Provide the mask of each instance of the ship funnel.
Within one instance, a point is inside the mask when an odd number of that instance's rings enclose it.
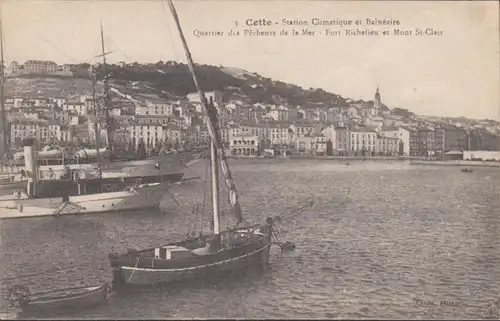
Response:
[[[26,139],[21,143],[24,147],[25,174],[28,179],[28,187],[27,194],[30,196],[34,196],[37,182],[37,175],[38,177],[37,168],[37,157],[35,143],[34,139]]]

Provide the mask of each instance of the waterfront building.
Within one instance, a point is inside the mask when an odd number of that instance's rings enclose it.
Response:
[[[230,154],[234,156],[257,156],[259,149],[259,137],[255,135],[246,136],[242,135],[238,137],[236,136],[231,138],[229,145]]]
[[[332,148],[334,152],[334,154],[342,155],[343,156],[347,156],[350,150],[350,142],[351,142],[348,128],[343,126],[341,127],[336,127],[335,130],[335,138],[332,142]]]
[[[419,127],[418,130],[420,149],[420,155],[418,156],[430,157],[434,157],[436,153],[436,132],[433,128],[427,127]]]
[[[380,134],[386,137],[394,138],[398,138],[399,140],[399,147],[398,151],[399,155],[405,156],[409,156],[410,154],[410,130],[407,128],[400,126],[398,127],[389,127],[381,130]]]
[[[372,155],[376,150],[376,139],[377,135],[376,131],[370,128],[361,127],[359,128],[352,128],[349,130],[350,140],[350,146],[351,152],[357,154],[361,153],[367,156]]]
[[[327,147],[328,141],[326,137],[322,135],[316,135],[312,134],[314,135],[310,135],[302,136],[298,137],[295,142],[295,148],[301,155],[325,156],[327,151]]]
[[[410,134],[410,155],[408,156],[422,156],[421,153],[421,137],[420,137],[418,129],[411,127],[405,127],[409,130]]]
[[[166,143],[174,147],[174,148],[178,148],[183,139],[182,135],[182,131],[181,128],[174,123],[168,123],[167,125],[163,127],[163,130],[165,134],[165,139]]]
[[[387,137],[382,135],[378,135],[376,139],[376,145],[375,154],[378,156],[396,156],[400,154],[400,139],[397,137]]]
[[[262,122],[258,128],[258,133],[259,137],[263,138],[269,141],[273,145],[286,145],[290,143],[289,134],[289,126],[287,123],[279,122]]]
[[[480,129],[474,129],[469,132],[468,137],[468,150],[473,151],[500,151],[500,137],[491,133],[486,130]]]
[[[449,151],[462,151],[467,149],[468,145],[468,136],[466,131],[462,128],[457,127],[449,125],[443,125],[435,129],[436,145],[436,152],[438,156],[440,156]]]
[[[147,150],[152,148],[161,147],[166,138],[166,134],[163,129],[163,125],[153,124],[149,124],[147,125],[136,122],[131,124],[129,128],[130,139],[135,145],[136,150],[139,146],[139,142],[143,141]]]

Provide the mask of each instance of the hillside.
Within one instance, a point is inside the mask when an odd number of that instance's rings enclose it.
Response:
[[[219,66],[197,65],[196,69],[201,86],[207,91],[216,90],[223,91],[227,99],[238,99],[250,103],[265,103],[290,104],[295,106],[328,108],[338,106],[347,106],[350,100],[336,94],[327,92],[322,89],[304,89],[298,86],[278,81],[239,68]],[[177,98],[196,91],[187,64],[170,61],[166,62],[161,61],[155,64],[140,64],[136,63],[121,67],[117,65],[108,65],[108,73],[111,77],[111,83],[117,87],[125,86],[129,89],[131,83],[137,82],[135,93],[166,98]],[[91,85],[88,72],[90,65],[86,64],[79,64],[72,67],[75,77],[70,77],[38,76],[9,78],[6,85],[7,95],[14,96],[17,92],[34,96],[40,95],[51,96],[62,96],[71,97],[91,93]],[[97,67],[97,78],[102,80],[103,76],[102,67]],[[405,115],[412,115],[407,110],[398,108],[398,113]],[[101,89],[102,83],[99,83],[97,90]]]
[[[321,102],[325,107],[346,106],[346,100],[341,96],[318,89],[305,90],[298,86],[284,83],[236,68],[219,67],[206,65],[197,65],[196,69],[201,86],[207,91],[220,90],[230,97],[239,97],[252,103],[286,103],[305,106],[312,102],[315,106]],[[125,84],[131,81],[147,82],[154,88],[159,96],[163,96],[168,93],[174,96],[184,96],[190,92],[194,92],[195,88],[187,65],[170,61],[166,63],[161,62],[145,65],[135,64],[123,68],[116,65],[109,65],[108,69],[111,77],[116,84]],[[88,64],[73,66],[76,77],[87,77]],[[98,77],[102,77],[102,68],[98,68]]]
[[[52,77],[36,77],[10,77],[5,80],[5,95],[8,97],[16,97],[20,96],[33,98],[38,97],[55,97],[78,98],[82,95],[91,93],[92,87],[90,80],[87,79],[51,76]],[[99,84],[97,89],[100,89]]]

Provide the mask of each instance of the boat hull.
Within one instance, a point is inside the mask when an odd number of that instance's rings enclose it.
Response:
[[[20,191],[25,189],[27,185],[27,182],[19,181],[14,181],[12,182],[4,182],[0,183],[0,195],[3,194],[19,190]]]
[[[63,202],[63,198],[17,199],[13,196],[9,199],[0,199],[0,219],[17,218],[23,218],[49,216],[78,215],[76,214],[92,214],[132,210],[148,208],[158,208],[164,194],[169,187],[168,183],[158,184],[151,186],[147,186],[140,188],[132,188],[126,191],[103,193],[87,195],[81,195],[69,197],[69,202]]]
[[[67,290],[56,291],[34,298],[27,302],[20,305],[24,312],[54,312],[54,310],[71,309],[84,309],[106,303],[108,299],[108,286],[97,286],[93,288],[74,289],[79,291],[74,291],[77,293],[65,293]]]
[[[144,286],[145,285],[161,284],[185,281],[191,279],[202,278],[209,279],[223,273],[229,273],[234,274],[243,272],[253,268],[261,268],[267,266],[269,262],[270,241],[266,241],[263,245],[250,252],[234,257],[230,257],[226,259],[187,267],[165,268],[152,268],[128,266],[121,266],[114,269],[114,276],[116,282],[124,284]],[[148,262],[153,262],[150,258]]]

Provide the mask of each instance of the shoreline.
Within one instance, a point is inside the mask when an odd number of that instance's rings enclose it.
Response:
[[[279,155],[274,157],[252,156],[225,156],[229,159],[279,159],[283,160],[288,159],[305,159],[328,160],[334,160],[347,161],[351,160],[370,161],[397,161],[420,160],[424,160],[424,157],[410,157],[388,156],[323,156],[301,155],[293,155],[283,156]]]
[[[258,156],[228,156],[227,159],[238,160],[249,159],[264,160],[308,160],[320,160],[343,161],[407,161],[411,165],[438,166],[485,167],[500,167],[500,163],[480,161],[460,160],[448,160],[444,161],[438,160],[427,160],[423,157],[418,157],[379,156],[321,156],[299,155],[290,155],[285,157],[281,156],[274,157],[274,158]]]
[[[466,167],[496,167],[500,168],[500,163],[489,162],[479,161],[457,160],[451,160],[449,161],[412,161],[411,160],[410,165],[414,165],[437,166],[452,166],[459,167],[457,166]]]

